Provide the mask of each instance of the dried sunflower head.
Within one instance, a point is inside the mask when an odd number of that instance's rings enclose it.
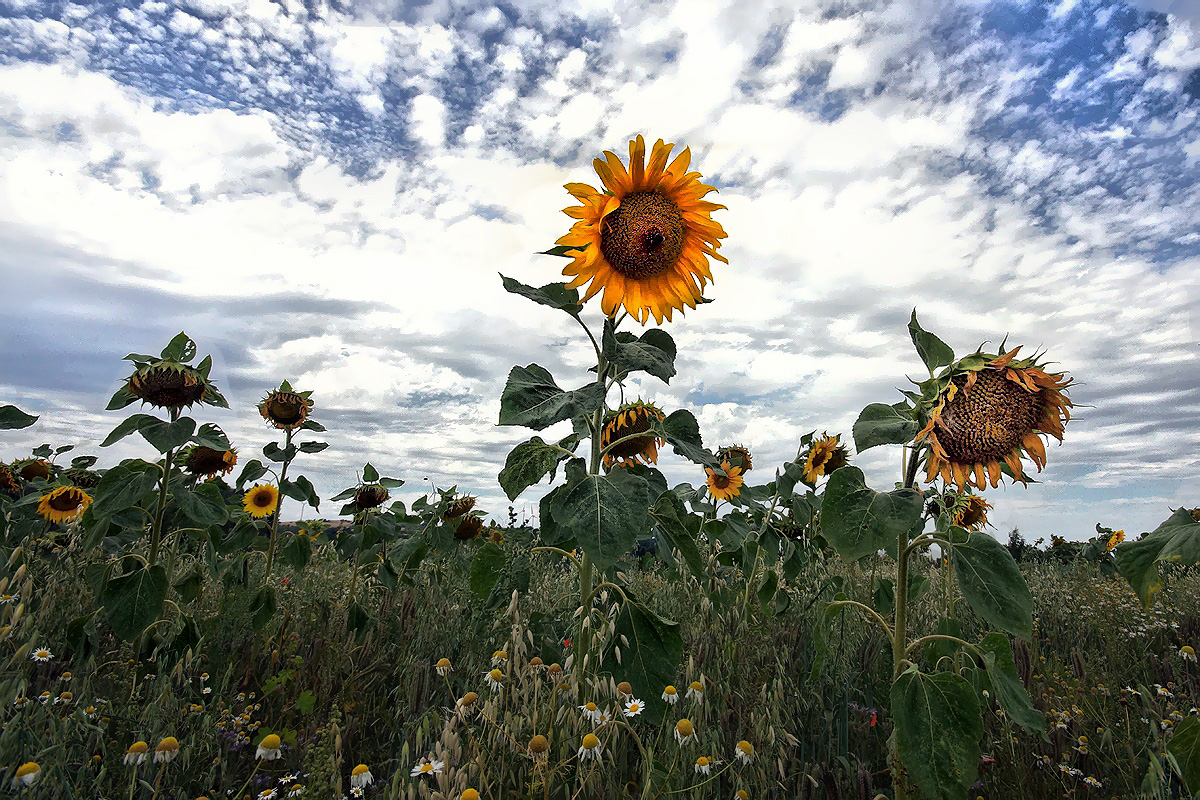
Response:
[[[657,449],[665,441],[651,433],[655,422],[661,422],[665,416],[655,405],[638,400],[624,405],[607,416],[601,431],[601,448],[608,448],[615,443],[604,455],[603,463],[606,468],[611,468],[615,462],[625,466],[640,463],[657,464]]]
[[[191,475],[207,479],[220,475],[227,475],[232,471],[237,462],[237,452],[235,448],[217,449],[202,445],[195,445],[188,450],[184,458],[184,469]]]
[[[719,448],[716,453],[716,457],[718,461],[729,461],[732,465],[741,467],[743,473],[750,471],[753,467],[752,456],[748,448],[739,444],[735,444]]]
[[[212,364],[211,356],[207,356],[194,367],[189,362],[196,356],[196,345],[185,333],[179,333],[163,350],[158,357],[141,354],[129,354],[124,359],[134,363],[135,369],[109,402],[108,410],[116,410],[139,400],[156,407],[176,411],[197,403],[227,408],[228,404],[209,377]]]
[[[384,486],[377,484],[368,484],[359,487],[355,492],[353,501],[356,507],[360,510],[365,510],[379,506],[387,500],[389,496],[389,492]]]
[[[269,424],[278,429],[290,431],[295,430],[304,425],[313,406],[313,402],[310,398],[311,391],[295,392],[288,381],[284,381],[278,388],[269,392],[258,405],[259,412]]]

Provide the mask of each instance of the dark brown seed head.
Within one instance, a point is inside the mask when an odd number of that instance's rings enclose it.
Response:
[[[354,498],[354,503],[358,509],[363,510],[377,507],[387,500],[389,496],[388,490],[384,487],[377,484],[361,486],[356,492]]]
[[[145,368],[134,373],[128,381],[127,388],[134,395],[156,407],[172,409],[188,407],[204,399],[206,388],[205,383],[187,371],[162,366]]]
[[[264,419],[276,428],[283,430],[293,430],[300,427],[306,420],[312,403],[298,393],[275,391],[268,395],[259,405],[260,412]]]
[[[965,464],[988,463],[1003,460],[1019,446],[1026,434],[1033,430],[1040,416],[1040,392],[1032,393],[1007,378],[998,370],[985,369],[978,371],[974,385],[966,391],[967,375],[957,376],[953,380],[959,391],[943,408],[937,424],[937,438],[951,461]]]
[[[678,207],[673,201],[658,192],[643,191],[629,194],[622,199],[620,207],[603,219],[601,237],[601,252],[613,269],[626,278],[644,279],[660,275],[675,265],[681,255],[686,233],[686,225]]]

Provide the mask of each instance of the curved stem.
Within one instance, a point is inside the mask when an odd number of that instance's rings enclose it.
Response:
[[[826,607],[841,606],[852,606],[862,611],[882,628],[889,639],[892,639],[893,633],[891,628],[880,614],[870,607],[860,602],[849,600],[841,600],[839,601],[833,601]]]
[[[278,523],[281,516],[282,503],[284,499],[283,486],[286,479],[287,470],[291,460],[291,449],[292,429],[287,429],[285,436],[284,459],[279,476],[279,487],[278,500],[272,521],[270,539],[265,574],[265,583],[269,583],[272,571],[277,540]]]
[[[557,553],[569,559],[575,564],[578,569],[581,565],[579,559],[575,557],[572,553],[557,547],[547,546],[540,546],[538,547],[532,548],[531,552],[537,552],[544,551]]]
[[[919,638],[910,643],[905,650],[905,658],[909,655],[918,647],[929,642],[938,640],[951,641],[970,649],[982,656],[984,651],[976,645],[965,641],[957,637],[939,634],[931,634]]]

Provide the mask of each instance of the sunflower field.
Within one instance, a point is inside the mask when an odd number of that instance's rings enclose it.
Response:
[[[1200,572],[1200,509],[1177,508],[1157,529],[1135,537],[1101,524],[1086,544],[1002,542],[988,531],[989,491],[1005,483],[1037,488],[1033,474],[1048,468],[1047,438],[1068,442],[1074,379],[1017,345],[960,354],[911,315],[908,328],[924,378],[891,400],[863,407],[851,430],[803,435],[790,462],[764,466],[743,443],[706,444],[694,413],[625,396],[631,374],[669,382],[676,374],[676,342],[662,325],[702,304],[725,233],[688,149],[635,138],[625,159],[610,151],[593,163],[602,188],[569,182],[571,229],[542,255],[566,259],[562,282],[531,286],[501,275],[506,291],[563,313],[595,353],[590,372],[561,380],[535,362],[511,368],[500,399],[499,425],[529,428],[496,480],[510,501],[544,483],[536,525],[497,524],[468,490],[435,488],[407,504],[392,496],[405,482],[368,464],[348,470],[337,522],[286,522],[323,506],[303,468],[326,449],[319,399],[283,380],[253,409],[230,409],[198,344],[181,332],[155,355],[130,353],[94,451],[136,435],[147,455],[101,466],[100,456],[49,443],[0,463],[0,794],[32,798],[248,799],[365,797],[446,800],[668,798],[1179,798],[1200,796]],[[225,413],[257,413],[273,439],[252,456],[218,425]],[[872,488],[852,459],[873,447],[897,447],[896,483]],[[671,486],[657,466],[661,457],[691,463],[696,482]],[[37,424],[34,414],[1,405],[0,432]]]

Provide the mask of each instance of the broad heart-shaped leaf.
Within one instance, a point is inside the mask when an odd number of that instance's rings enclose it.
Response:
[[[556,547],[562,547],[570,545],[574,542],[573,532],[557,524],[552,512],[553,504],[565,495],[569,486],[561,485],[554,488],[542,497],[539,503],[540,538],[545,545]]]
[[[142,566],[123,576],[107,580],[99,601],[105,606],[105,614],[116,636],[125,641],[131,641],[159,617],[168,592],[168,577],[163,565]]]
[[[1167,747],[1168,753],[1173,756],[1183,779],[1192,795],[1200,793],[1200,718],[1190,716],[1179,723]]]
[[[600,383],[591,383],[568,393],[557,386],[551,374],[538,364],[531,364],[525,367],[513,367],[509,374],[501,398],[499,425],[520,425],[537,430],[541,430],[555,423],[579,414],[591,414],[600,406],[605,391]]]
[[[306,476],[301,475],[296,478],[295,483],[304,493],[303,501],[315,509],[319,509],[320,503],[320,499],[316,492],[315,488]]]
[[[267,469],[258,459],[254,459],[247,462],[244,466],[237,480],[236,485],[240,491],[246,483],[256,481],[267,473]]]
[[[219,426],[213,423],[204,423],[198,429],[192,439],[195,444],[212,448],[218,450],[225,450],[230,449],[231,445],[226,435]]]
[[[114,394],[106,407],[106,410],[118,410],[127,406],[139,400],[139,398],[129,390],[127,384],[123,384]]]
[[[976,531],[969,534],[966,542],[952,546],[952,561],[964,597],[976,613],[991,626],[1014,634],[1027,640],[1031,639],[1033,600],[1027,584],[1009,550],[989,534]]]
[[[951,364],[954,360],[954,351],[937,336],[922,329],[917,320],[916,311],[914,307],[908,326],[911,338],[924,363],[931,372],[939,367]]]
[[[147,414],[138,413],[132,415],[124,420],[115,428],[110,433],[100,445],[102,447],[107,447],[129,435],[139,430],[142,425],[154,422],[162,422],[156,418]]]
[[[182,513],[200,527],[223,524],[228,518],[228,512],[220,491],[215,484],[204,483],[191,490],[181,487],[172,491],[172,497]]]
[[[505,565],[505,555],[503,549],[491,542],[487,542],[477,550],[471,562],[469,573],[469,584],[472,591],[482,599],[486,599],[497,582]]]
[[[672,548],[678,550],[694,576],[702,582],[707,578],[705,562],[701,556],[694,536],[688,528],[685,521],[689,515],[682,501],[674,491],[668,491],[660,494],[650,510],[651,517],[661,533],[665,536]]]
[[[864,407],[852,429],[856,450],[859,454],[875,446],[889,444],[902,444],[911,441],[918,431],[918,422],[899,413],[892,406],[881,403],[874,403]]]
[[[379,480],[379,474],[372,464],[368,463],[364,465],[363,472],[363,481],[366,483],[373,483]]]
[[[877,492],[866,486],[862,470],[848,466],[834,470],[826,486],[821,509],[822,530],[826,538],[844,560],[853,561],[882,549],[895,556],[899,534],[911,529],[920,518],[924,507],[921,495],[912,489],[900,489],[887,493]]]
[[[509,500],[515,500],[526,488],[539,482],[557,463],[562,454],[560,449],[545,442],[537,435],[518,445],[508,454],[504,467],[498,476],[499,483]]]
[[[185,444],[191,439],[196,427],[195,421],[189,417],[182,417],[174,422],[163,421],[154,417],[150,417],[139,425],[139,431],[144,438],[161,453],[166,453]]]
[[[96,518],[109,517],[136,504],[147,494],[153,490],[161,474],[154,466],[145,462],[125,462],[106,471],[96,488],[95,495],[97,499],[90,509]]]
[[[540,304],[565,311],[573,316],[578,314],[582,311],[583,307],[579,300],[579,294],[577,289],[567,289],[565,283],[551,283],[537,288],[527,285],[501,274],[503,285],[506,291],[520,295]]]
[[[606,318],[602,342],[604,355],[614,366],[619,375],[635,371],[643,371],[667,383],[676,374],[675,361],[677,349],[672,337],[662,329],[649,329],[639,339],[628,333],[617,334],[612,318]]]
[[[293,444],[283,448],[279,447],[278,443],[274,442],[268,442],[263,448],[263,453],[270,461],[279,462],[289,461],[294,458],[298,450],[297,446]]]
[[[317,453],[322,451],[329,446],[327,442],[313,441],[307,441],[300,444],[299,447],[300,452],[309,453]]]
[[[713,466],[718,464],[715,456],[703,446],[698,423],[690,411],[680,409],[670,414],[660,423],[655,423],[654,430],[671,444],[676,454],[702,466]]]
[[[581,459],[573,459],[568,465],[566,490],[551,503],[551,515],[562,536],[575,539],[601,572],[612,565],[631,549],[638,539],[645,538],[649,528],[649,491],[645,480],[622,469],[617,469],[607,475],[585,475]]]
[[[954,672],[920,673],[914,665],[901,674],[891,688],[890,694],[897,749],[910,780],[920,788],[922,800],[964,800],[969,788],[975,781],[981,752],[979,743],[983,733],[981,714],[974,690],[966,680]]]
[[[222,555],[227,555],[245,550],[259,538],[259,528],[252,520],[243,518],[231,531],[223,535],[216,547],[217,552]]]
[[[667,705],[661,698],[662,688],[674,682],[677,668],[683,653],[683,643],[679,623],[664,618],[641,603],[626,589],[627,600],[623,603],[615,623],[615,635],[611,643],[613,647],[620,647],[620,661],[614,650],[606,655],[604,664],[611,669],[615,681],[629,681],[636,697],[646,702],[646,716],[651,725],[660,721]]]
[[[260,631],[272,619],[277,607],[274,589],[270,586],[261,586],[251,599],[248,609],[251,616],[251,626],[254,631]]]
[[[291,537],[287,543],[281,548],[280,558],[283,563],[297,570],[303,569],[309,562],[311,555],[311,541],[308,536],[297,535]]]
[[[183,332],[179,332],[161,352],[161,358],[168,361],[183,362],[189,361],[195,356],[197,349],[195,342]]]
[[[26,428],[33,424],[40,417],[27,414],[12,405],[4,405],[0,407],[0,430],[19,429]]]
[[[1000,633],[993,632],[986,635],[978,645],[984,652],[984,663],[997,701],[1008,717],[1029,732],[1040,737],[1044,741],[1049,741],[1046,731],[1044,714],[1035,709],[1025,688],[1018,676],[1008,637]]]
[[[1181,508],[1173,511],[1170,517],[1155,529],[1137,541],[1123,543],[1116,548],[1115,553],[1118,572],[1123,575],[1138,595],[1145,607],[1149,608],[1155,594],[1163,588],[1163,581],[1158,568],[1159,562],[1171,562],[1195,565],[1200,559],[1200,523],[1193,519],[1189,510]]]

